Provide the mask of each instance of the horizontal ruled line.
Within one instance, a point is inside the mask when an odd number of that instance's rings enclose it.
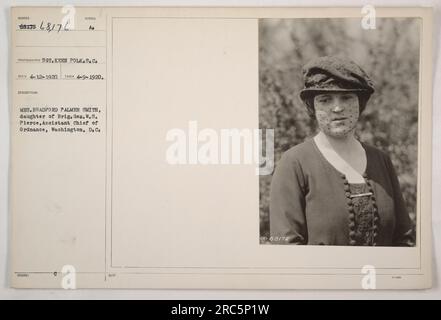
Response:
[[[72,80],[79,81],[91,81],[100,82],[105,80],[107,79],[73,79],[75,78],[70,79],[66,78],[60,79],[37,79],[21,78],[17,78],[14,80],[20,81],[24,80],[29,81],[61,81],[59,80],[65,81],[63,80],[70,81],[74,81]]]
[[[67,65],[65,64],[76,65],[106,65],[106,63],[105,62],[97,63],[83,63],[65,62],[56,62],[52,63],[37,61],[17,61],[14,63],[33,64],[38,64],[53,65],[62,64]]]
[[[30,29],[16,29],[16,31],[26,32],[25,31],[30,32],[28,31],[35,32],[44,32],[51,33],[68,32],[80,31],[87,32],[104,32],[107,30],[100,30],[102,29],[97,30],[83,29],[65,30],[56,30],[50,31],[46,30]]]
[[[17,45],[14,47],[44,47],[42,48],[49,47],[61,47],[59,48],[66,47],[74,47],[72,48],[81,47],[99,48],[105,48],[105,46],[87,45]]]
[[[107,274],[112,273],[120,275],[153,274],[159,274],[188,275],[203,275],[207,274],[232,275],[247,275],[251,276],[256,275],[297,275],[302,276],[306,275],[311,276],[343,276],[348,275],[359,276],[360,273],[299,273],[276,272],[278,273],[270,272],[252,272],[248,273],[242,272],[106,272],[75,272],[78,274]],[[401,274],[377,273],[377,275],[386,276],[420,276],[425,274],[423,273],[409,273]],[[56,272],[62,275],[61,271],[50,271],[46,272],[15,272],[15,274],[35,274],[50,275]]]

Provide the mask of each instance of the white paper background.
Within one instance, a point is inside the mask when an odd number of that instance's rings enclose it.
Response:
[[[441,202],[437,196],[441,187],[441,167],[439,163],[441,142],[440,133],[440,111],[436,107],[440,103],[441,93],[434,89],[433,131],[433,251],[434,277],[432,290],[419,291],[349,291],[255,290],[238,291],[228,290],[217,291],[213,290],[82,290],[71,291],[53,290],[18,290],[9,288],[8,279],[8,229],[9,225],[8,212],[8,194],[9,136],[9,63],[9,39],[10,35],[9,20],[9,6],[16,5],[89,5],[93,4],[98,6],[113,5],[132,5],[173,6],[177,5],[194,6],[324,6],[360,6],[367,4],[382,6],[434,6],[434,12],[434,59],[433,63],[434,75],[434,88],[439,86],[441,78],[439,62],[440,52],[439,48],[441,12],[441,6],[436,0],[428,1],[398,1],[394,0],[372,1],[320,1],[316,0],[302,1],[157,1],[96,1],[92,3],[88,1],[6,1],[2,2],[2,10],[0,14],[1,24],[1,33],[0,50],[4,55],[0,62],[2,72],[0,78],[0,209],[0,299],[46,299],[50,298],[63,299],[170,299],[343,299],[354,298],[359,299],[386,298],[428,298],[437,299],[441,298],[441,292],[437,275],[441,269],[437,262],[441,256],[439,240],[441,236],[441,219],[439,213]]]

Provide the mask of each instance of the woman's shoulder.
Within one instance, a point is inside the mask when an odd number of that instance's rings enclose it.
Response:
[[[283,153],[281,158],[283,161],[292,162],[299,162],[301,163],[306,161],[310,161],[315,158],[314,153],[314,146],[311,138],[307,138],[306,140],[290,148]]]
[[[372,165],[376,164],[382,166],[390,167],[392,164],[390,157],[387,152],[382,149],[367,143],[361,142],[361,143],[366,151],[367,156]]]
[[[368,154],[369,153],[370,155],[374,155],[381,158],[385,159],[389,158],[388,154],[385,151],[378,147],[374,146],[371,144],[363,142],[360,141],[360,142]]]
[[[304,186],[306,183],[304,178],[305,172],[309,172],[314,165],[317,158],[314,154],[314,146],[309,139],[305,140],[305,141],[294,146],[285,151],[277,163],[275,172],[275,176],[281,179],[286,179],[286,177],[293,177],[292,173],[298,180],[301,186]]]

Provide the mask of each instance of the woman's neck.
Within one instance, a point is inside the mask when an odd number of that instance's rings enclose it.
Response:
[[[353,133],[344,137],[340,138],[331,137],[322,132],[320,132],[313,138],[319,149],[327,160],[340,172],[344,174],[347,180],[351,183],[364,183],[365,181],[362,175],[367,169],[367,155],[362,145],[355,137]]]

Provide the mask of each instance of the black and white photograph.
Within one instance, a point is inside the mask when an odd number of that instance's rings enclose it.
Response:
[[[272,175],[260,176],[260,244],[291,245],[364,246],[412,247],[416,245],[417,233],[418,119],[419,97],[420,21],[416,18],[377,18],[374,28],[365,28],[359,19],[352,18],[326,19],[259,19],[259,128],[274,130],[275,169]]]

